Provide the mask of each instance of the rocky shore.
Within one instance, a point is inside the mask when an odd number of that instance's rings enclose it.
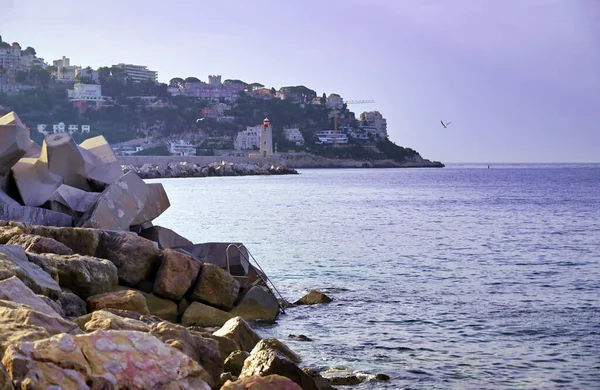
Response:
[[[130,165],[122,165],[123,172],[135,171],[142,179],[169,178],[192,177],[229,176],[264,175],[275,175],[298,174],[294,169],[271,164],[247,163],[234,163],[223,160],[220,162],[213,162],[206,165],[202,165],[185,161],[179,162],[171,162],[156,164],[148,162],[140,166]]]
[[[0,119],[0,269],[0,390],[25,389],[333,389],[332,385],[356,384],[366,380],[388,380],[387,375],[371,376],[332,372],[322,374],[302,365],[301,358],[281,341],[273,338],[263,339],[249,326],[253,321],[274,321],[285,310],[292,310],[294,305],[325,304],[332,299],[314,290],[291,305],[275,293],[273,285],[241,243],[193,243],[169,229],[153,225],[152,221],[169,207],[169,199],[160,183],[147,184],[133,169],[125,173],[103,137],[89,139],[77,145],[67,133],[48,135],[41,147],[30,141],[28,130],[13,112]]]

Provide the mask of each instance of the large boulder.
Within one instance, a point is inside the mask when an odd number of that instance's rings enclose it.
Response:
[[[7,224],[7,225],[0,226],[0,245],[4,245],[5,244],[13,238],[13,237],[24,233],[23,229],[22,229],[18,226],[12,226]],[[2,221],[3,223],[7,223],[8,222]]]
[[[267,289],[261,286],[252,286],[242,298],[238,304],[230,311],[232,315],[241,317],[247,320],[254,320],[258,319],[269,320],[274,320],[277,316],[279,312],[279,303],[276,297]]]
[[[318,304],[329,303],[334,300],[323,293],[316,290],[311,290],[311,291],[295,302],[294,301],[294,305],[313,305]]]
[[[52,254],[34,254],[28,253],[29,260],[39,265],[43,268],[49,266],[56,268],[58,272],[60,286],[70,290],[81,298],[86,299],[91,296],[116,290],[118,283],[117,268],[110,261],[90,256],[73,255],[71,256],[63,256]]]
[[[160,318],[167,321],[173,322],[177,322],[179,315],[178,305],[174,302],[170,300],[161,298],[154,295],[146,293],[142,293],[146,299],[147,304],[149,311],[152,315]]]
[[[88,229],[68,227],[42,226],[25,226],[24,229],[26,233],[45,237],[49,237],[63,244],[72,250],[74,253],[87,256],[97,256],[99,246],[103,231],[98,229]]]
[[[117,267],[118,271],[119,283],[128,286],[134,286],[142,280],[148,280],[158,265],[159,259],[161,252],[157,247],[156,243],[138,236],[133,233],[121,232],[104,232],[101,237],[100,248],[99,246],[98,256],[109,260]]]
[[[65,312],[59,302],[52,299],[44,295],[37,294],[35,295],[39,297],[40,298],[54,310],[60,317],[65,318]]]
[[[225,359],[224,364],[224,371],[229,372],[236,377],[240,375],[243,366],[246,359],[250,354],[249,352],[243,351],[238,350],[233,352]]]
[[[28,234],[15,235],[8,241],[7,245],[17,245],[23,247],[26,251],[34,253],[51,253],[59,255],[72,255],[73,251],[68,247],[52,238]]]
[[[179,350],[200,364],[206,370],[206,374],[201,377],[213,388],[215,387],[223,370],[223,362],[220,357],[218,345],[217,341],[207,338],[202,337],[187,330],[185,327],[167,322],[162,322],[151,326],[150,333],[168,345]]]
[[[44,339],[56,334],[63,333],[79,334],[83,332],[72,322],[62,319],[55,313],[49,315],[33,309],[28,305],[19,304],[11,301],[0,300],[0,357],[4,354],[5,349],[11,344],[21,341],[31,341]]]
[[[163,297],[178,301],[182,299],[184,295],[189,289],[197,277],[202,265],[200,261],[188,254],[183,253],[170,249],[166,249],[162,251],[161,262],[157,272],[153,290],[155,294]]]
[[[238,296],[239,288],[239,282],[233,278],[233,276],[219,266],[205,262],[202,267],[199,277],[190,295],[191,299],[203,302],[226,310],[230,310]]]
[[[241,350],[249,352],[252,350],[261,339],[248,324],[247,322],[240,317],[234,317],[226,322],[221,328],[213,333],[213,335],[228,338],[235,341],[240,346]]]
[[[19,279],[13,276],[7,279],[0,281],[0,299],[28,305],[33,309],[50,316],[59,317],[56,311],[51,307],[42,299],[38,296]]]
[[[74,336],[63,334],[34,342],[24,342],[13,344],[7,349],[2,362],[11,376],[16,387],[39,389],[53,388],[58,385],[65,389],[99,389],[103,388],[156,389],[187,389],[210,390],[209,386],[201,377],[203,370],[201,366],[188,356],[165,344],[150,334],[136,331],[97,331],[92,333]]]
[[[147,185],[135,172],[131,171],[124,175],[102,192],[94,206],[90,211],[83,216],[78,226],[86,228],[96,228],[110,230],[128,231],[134,219],[144,207],[150,191]]]
[[[87,306],[85,301],[78,296],[67,289],[63,289],[58,301],[63,309],[66,317],[79,317],[87,313]]]
[[[34,293],[44,295],[54,299],[58,298],[61,292],[61,288],[57,282],[52,276],[39,266],[30,262],[24,249],[20,246],[8,245],[2,245],[0,248],[0,280],[15,276],[22,280],[26,286],[30,288]]]
[[[218,309],[198,302],[192,302],[183,315],[181,321],[182,324],[187,326],[194,325],[206,327],[213,326],[220,326],[224,324],[234,316],[226,312]]]
[[[12,380],[9,375],[4,366],[0,362],[0,390],[14,390],[13,383],[12,385]]]
[[[88,310],[91,312],[106,308],[110,308],[133,311],[145,315],[151,315],[147,305],[146,299],[143,294],[137,291],[129,289],[123,289],[125,290],[114,291],[92,296],[87,298]]]
[[[285,356],[293,362],[296,363],[301,363],[301,358],[286,345],[286,344],[275,338],[267,338],[259,341],[250,354],[255,354],[262,350],[266,350],[270,349],[278,352]]]
[[[291,380],[283,376],[277,375],[268,375],[263,377],[259,376],[253,376],[239,379],[233,382],[228,380],[221,388],[221,390],[302,390],[304,389]]]
[[[81,317],[76,320],[81,329],[87,332],[91,332],[97,330],[121,330],[134,331],[149,332],[151,325],[146,321],[142,321],[142,317],[134,318],[121,315],[123,311],[119,311],[99,310]]]
[[[283,376],[291,380],[300,386],[304,390],[320,390],[313,379],[294,363],[284,355],[272,349],[261,349],[256,352],[251,354],[245,361],[242,371],[239,376],[239,379],[248,378],[254,376],[266,376],[275,374]]]
[[[193,245],[191,241],[181,236],[172,230],[164,227],[158,226],[150,226],[152,227],[145,228],[140,231],[140,236],[158,243],[161,249],[172,248]]]

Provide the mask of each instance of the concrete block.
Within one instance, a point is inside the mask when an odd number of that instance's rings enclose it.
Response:
[[[40,157],[42,148],[37,143],[32,140],[30,140],[30,142],[28,150],[24,156],[24,157],[29,158],[38,158]]]
[[[152,221],[164,212],[170,206],[170,202],[162,184],[163,183],[151,183],[146,185],[148,185],[150,192],[142,210],[136,217],[132,223],[132,225],[140,225],[146,222]]]
[[[68,133],[49,134],[43,142],[40,160],[47,163],[49,172],[61,177],[64,184],[86,191],[92,190],[88,184],[86,175],[88,168],[85,163],[85,159],[81,152],[79,147]]]
[[[66,227],[71,227],[73,221],[71,216],[58,212],[37,207],[14,205],[4,204],[0,204],[0,220],[24,222],[35,225]]]
[[[63,184],[54,191],[48,200],[48,205],[51,210],[65,212],[68,210],[83,213],[89,210],[96,203],[100,196],[100,193],[88,192]]]
[[[0,117],[0,176],[7,175],[16,162],[25,155],[29,148],[31,140],[29,131],[14,112],[12,112]]]
[[[108,185],[112,184],[121,177],[123,173],[120,165],[109,144],[103,136],[97,136],[83,141],[79,146],[85,159],[86,165],[86,176],[90,179]]]
[[[124,175],[102,192],[94,208],[84,215],[79,225],[86,228],[96,228],[108,230],[128,230],[133,220],[140,212],[143,208],[150,191],[147,185],[135,172],[131,171]]]
[[[30,158],[22,158],[12,167],[12,171],[15,183],[23,203],[28,206],[40,206],[45,203],[62,182],[62,178],[56,175],[51,174],[46,163],[42,159]]]
[[[0,204],[17,205],[19,205],[19,203],[7,194],[2,190],[0,188]]]
[[[159,226],[152,226],[152,227],[145,229],[141,231],[140,236],[158,243],[160,248],[163,249],[186,246],[192,246],[193,244],[190,240],[186,239],[170,229]]]

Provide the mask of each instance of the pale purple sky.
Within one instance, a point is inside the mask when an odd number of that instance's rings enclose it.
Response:
[[[195,76],[205,81],[210,74],[273,86],[304,85],[320,93],[339,93],[346,99],[373,99],[377,103],[350,106],[355,113],[377,109],[387,118],[390,138],[400,145],[415,148],[426,158],[450,162],[600,162],[600,32],[600,0],[305,0],[301,1],[259,0],[202,1],[198,0],[160,1],[107,0],[91,2],[20,0],[0,0],[0,33],[5,40],[32,47],[48,62],[67,55],[73,64],[96,67],[122,62],[145,65],[159,72],[159,81],[168,82],[169,78]],[[440,119],[453,122],[448,129],[441,128]]]

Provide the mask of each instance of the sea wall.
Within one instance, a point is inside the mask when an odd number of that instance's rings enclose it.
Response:
[[[119,156],[118,158],[121,165],[129,165],[140,167],[147,163],[155,165],[185,162],[202,166],[206,166],[212,163],[219,163],[223,161],[244,164],[269,164],[297,169],[302,168],[384,168],[433,167],[443,167],[444,165],[440,162],[423,159],[419,157],[400,163],[390,159],[385,160],[365,161],[345,159],[330,159],[306,153],[295,153],[283,154],[284,153],[265,158],[255,158],[236,156]]]

